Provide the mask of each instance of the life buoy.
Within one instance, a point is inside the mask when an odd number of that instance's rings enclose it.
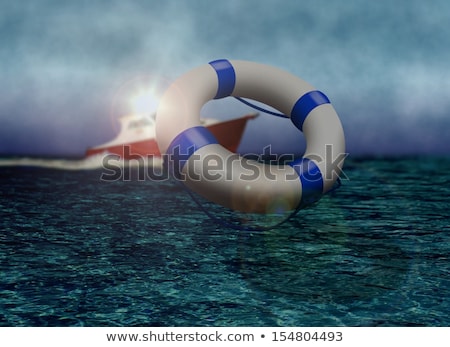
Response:
[[[158,108],[156,118],[156,137],[160,152],[165,154],[172,172],[190,189],[211,201],[238,211],[256,213],[267,213],[292,210],[311,204],[319,200],[321,196],[332,188],[341,172],[344,159],[345,145],[344,133],[338,116],[326,95],[319,91],[303,80],[283,70],[271,66],[247,61],[222,59],[214,61],[189,71],[174,81],[164,94]],[[285,165],[269,165],[242,157],[223,148],[214,137],[200,122],[200,111],[203,105],[210,100],[229,96],[242,97],[259,101],[271,106],[289,116],[293,124],[305,134],[306,150],[303,157]]]

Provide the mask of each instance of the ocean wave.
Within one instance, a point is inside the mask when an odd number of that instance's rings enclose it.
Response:
[[[91,170],[104,168],[113,165],[116,167],[130,167],[141,166],[142,162],[131,160],[126,160],[119,158],[108,158],[107,164],[105,161],[105,157],[103,154],[99,154],[80,159],[59,159],[37,158],[24,157],[18,158],[6,158],[0,159],[0,167],[34,167],[67,170]],[[162,160],[158,158],[148,159],[144,159],[144,166],[149,166],[158,167],[162,166]]]

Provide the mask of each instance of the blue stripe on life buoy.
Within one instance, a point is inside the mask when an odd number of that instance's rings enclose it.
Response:
[[[305,94],[297,100],[291,112],[291,120],[296,127],[301,131],[302,131],[303,124],[309,113],[316,107],[323,104],[330,103],[330,101],[326,95],[316,89],[315,91],[311,91]]]
[[[301,182],[302,188],[302,194],[301,201],[299,207],[309,205],[319,200],[323,194],[323,178],[319,168],[313,161],[307,158],[300,158],[288,164],[292,166],[297,173]]]
[[[216,144],[219,142],[209,130],[202,126],[196,126],[185,130],[175,137],[169,146],[166,153],[169,157],[169,167],[173,175],[178,179],[182,178],[182,170],[186,162],[194,152],[203,147],[210,144]]]
[[[215,97],[213,98],[216,99],[223,98],[231,95],[234,89],[236,80],[236,75],[234,69],[232,65],[228,60],[224,59],[212,61],[208,63],[215,69],[218,79],[218,89]]]

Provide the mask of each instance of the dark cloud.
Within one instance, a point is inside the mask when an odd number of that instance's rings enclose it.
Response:
[[[191,68],[217,58],[248,59],[279,66],[307,80],[329,96],[342,118],[351,151],[364,153],[377,152],[443,152],[445,139],[440,134],[440,126],[448,123],[450,79],[448,65],[450,57],[450,9],[447,1],[424,2],[416,0],[367,2],[362,0],[338,1],[231,1],[213,3],[209,1],[0,1],[0,62],[3,70],[0,82],[0,154],[16,153],[81,155],[85,148],[114,135],[114,126],[110,124],[111,108],[118,89],[136,76],[149,74],[171,80]],[[257,129],[249,128],[252,150],[267,139],[267,131],[259,139]],[[243,112],[241,107],[224,103],[216,113]],[[423,126],[424,117],[431,121]],[[272,120],[257,120],[266,124]]]

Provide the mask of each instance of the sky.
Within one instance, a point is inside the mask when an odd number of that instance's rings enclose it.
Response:
[[[0,156],[17,155],[46,156],[83,156],[87,147],[97,145],[112,139],[118,131],[117,118],[131,111],[130,101],[140,87],[151,87],[157,97],[176,78],[193,68],[219,58],[248,60],[278,66],[307,81],[328,96],[342,121],[349,155],[449,154],[450,143],[450,2],[443,0],[384,0],[374,1],[352,0],[230,0],[218,2],[195,0],[188,1],[130,0],[126,1],[0,0]],[[257,119],[249,123],[239,151],[256,153],[269,144],[273,146],[275,152],[298,152],[304,145],[301,134],[289,121],[261,114]],[[247,113],[250,109],[234,100],[226,99],[208,103],[202,111],[203,115],[227,119]]]

